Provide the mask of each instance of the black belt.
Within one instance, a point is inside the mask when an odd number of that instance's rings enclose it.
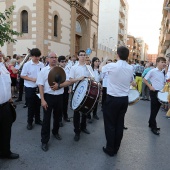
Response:
[[[141,77],[142,75],[142,73],[136,73],[136,76]]]
[[[6,103],[0,104],[0,107],[6,106],[5,105],[9,102],[4,102]]]

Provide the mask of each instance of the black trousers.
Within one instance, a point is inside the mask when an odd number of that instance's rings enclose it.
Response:
[[[9,103],[5,104],[4,106],[0,106],[0,154],[5,155],[3,156],[7,156],[11,153],[10,148],[11,131],[13,121],[13,117],[11,112],[10,105]]]
[[[59,117],[62,110],[63,104],[63,94],[59,95],[44,94],[45,101],[46,101],[48,106],[47,110],[43,109],[44,113],[43,122],[41,133],[41,142],[44,143],[48,143],[48,142],[50,138],[50,128],[51,116],[52,110],[53,112],[53,126],[52,133],[55,134],[53,135],[58,134],[59,126]]]
[[[79,112],[74,111],[73,120],[74,127],[74,131],[76,134],[80,134],[80,133],[82,129],[86,129],[86,119],[87,119],[86,115]],[[80,116],[81,118],[81,123],[80,120]]]
[[[24,83],[24,79],[20,78],[19,83],[19,95],[18,99],[21,100],[22,100],[23,91]]]
[[[128,106],[128,97],[115,97],[108,95],[107,96],[106,101],[103,109],[104,125],[105,129],[106,143],[106,148],[111,151],[113,152],[117,152],[119,149],[123,135],[124,120],[125,114],[127,110]]]
[[[106,100],[107,93],[107,89],[108,88],[104,87],[102,89],[102,109],[104,105],[104,104]]]
[[[157,95],[158,91],[150,91],[151,105],[151,111],[149,121],[149,126],[153,128],[157,127],[156,118],[157,115],[159,111],[161,104],[158,100]]]
[[[63,99],[63,108],[60,114],[60,122],[62,122],[62,118],[63,116],[65,120],[66,119],[68,118],[68,113],[67,112],[68,108],[69,94],[68,92],[69,88],[70,87],[66,87],[64,88]]]
[[[93,111],[93,116],[97,115],[98,102],[99,101],[97,101],[94,106]],[[86,117],[89,119],[91,119],[91,113],[88,113],[90,114]]]
[[[31,124],[33,123],[33,119],[35,116],[35,122],[40,120],[40,108],[41,102],[37,95],[36,94],[36,88],[33,88],[25,87],[26,99],[26,101],[28,105],[28,117],[27,121],[30,125]]]

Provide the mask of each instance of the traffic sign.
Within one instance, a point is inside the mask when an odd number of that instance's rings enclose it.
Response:
[[[87,48],[86,50],[86,54],[89,55],[93,52],[92,51],[91,48]]]

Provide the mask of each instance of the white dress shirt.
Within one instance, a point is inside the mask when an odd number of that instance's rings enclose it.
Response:
[[[11,81],[10,74],[2,62],[0,62],[0,104],[2,104],[8,101],[9,101],[9,100],[11,97]]]
[[[106,73],[101,73],[102,81],[102,87],[106,87],[107,89],[107,84],[108,72]]]
[[[59,95],[64,93],[64,88],[58,89],[60,90],[55,90],[55,91],[51,89],[49,84],[48,81],[48,75],[51,69],[49,65],[45,67],[39,72],[36,83],[37,85],[41,85],[44,86],[44,93],[55,95]]]
[[[31,78],[37,78],[38,74],[41,70],[43,67],[44,69],[44,64],[41,62],[40,62],[37,64],[36,64],[31,60],[29,61],[28,62],[24,64],[21,74],[21,76],[27,76]],[[37,87],[37,84],[34,82],[26,80],[24,80],[24,84],[26,87],[30,87],[33,88]]]
[[[96,82],[100,82],[101,80],[101,75],[98,69],[95,69],[93,70],[95,79]]]
[[[162,90],[164,86],[165,80],[165,76],[163,72],[157,68],[153,68],[155,69],[152,69],[148,72],[144,78],[147,80],[151,80],[150,81],[155,90]]]
[[[102,67],[102,73],[108,73],[107,84],[107,94],[117,97],[128,96],[129,91],[131,82],[133,81],[133,67],[127,63],[128,62],[121,60],[119,60],[115,63],[110,63]]]
[[[76,65],[72,67],[70,71],[70,76],[68,77],[74,79],[79,78],[83,76],[86,77],[93,77],[94,79],[94,73],[92,67],[89,65],[83,64],[85,65],[76,64]],[[75,87],[75,85],[79,82],[76,82],[73,87],[73,91]]]

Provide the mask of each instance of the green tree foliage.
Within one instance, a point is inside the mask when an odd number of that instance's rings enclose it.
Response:
[[[1,13],[0,11],[0,46],[3,46],[5,42],[11,43],[9,42],[15,43],[17,40],[13,38],[13,35],[20,36],[21,36],[21,33],[19,33],[11,29],[11,25],[12,21],[10,18],[13,12],[14,8],[14,6],[9,7],[11,8],[5,10],[4,13]]]

